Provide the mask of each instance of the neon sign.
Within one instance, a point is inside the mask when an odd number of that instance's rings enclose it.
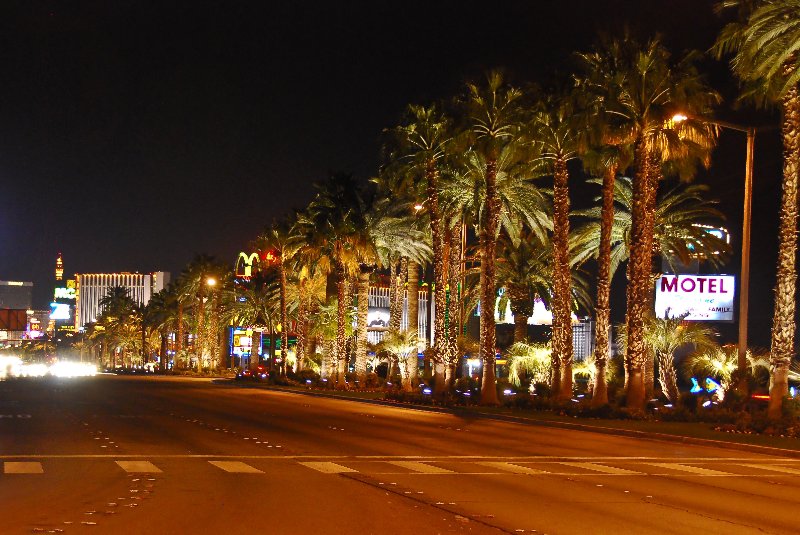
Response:
[[[76,292],[74,288],[64,287],[56,287],[54,293],[54,299],[61,299],[76,300]]]
[[[63,303],[56,303],[54,302],[50,304],[51,309],[51,313],[48,319],[55,320],[69,320],[71,316],[70,311],[70,305]]]
[[[235,270],[235,277],[240,278],[249,279],[257,268],[259,260],[259,254],[257,253],[248,254],[244,252],[240,252],[237,259]]]

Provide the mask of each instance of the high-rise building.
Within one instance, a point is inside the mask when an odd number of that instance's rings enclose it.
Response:
[[[138,305],[146,305],[154,294],[164,289],[169,282],[170,276],[169,272],[156,272],[145,274],[137,273],[75,274],[76,286],[75,294],[76,298],[75,327],[77,331],[83,330],[86,324],[95,322],[102,311],[100,305],[101,299],[107,295],[109,289],[115,287],[122,287],[128,290],[130,296]]]
[[[27,310],[32,307],[32,295],[33,283],[20,281],[0,281],[0,309],[18,309]]]

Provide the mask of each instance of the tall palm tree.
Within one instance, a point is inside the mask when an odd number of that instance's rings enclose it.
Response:
[[[275,221],[256,241],[256,250],[270,250],[276,258],[275,265],[279,274],[279,282],[280,290],[279,295],[281,331],[281,350],[282,356],[279,370],[281,377],[286,375],[286,363],[288,356],[289,322],[287,306],[288,271],[292,258],[300,248],[299,237],[297,227],[293,222],[286,220],[279,223]]]
[[[570,96],[558,98],[550,97],[541,103],[530,124],[530,134],[534,143],[540,147],[539,161],[545,172],[553,176],[553,202],[552,265],[551,274],[553,281],[552,309],[553,313],[552,338],[552,353],[554,368],[552,390],[557,399],[564,401],[572,398],[572,363],[573,357],[571,307],[571,276],[569,248],[570,211],[568,163],[579,155],[579,116]]]
[[[788,371],[794,351],[795,321],[797,227],[798,205],[798,176],[800,172],[800,0],[727,0],[719,4],[720,9],[734,7],[739,9],[739,20],[724,27],[715,46],[717,56],[732,54],[731,68],[745,85],[744,96],[754,99],[758,104],[778,103],[782,111],[783,174],[779,225],[779,239],[771,349],[770,353],[772,372],[770,389],[769,416],[774,419],[781,417],[783,398],[788,394]]]
[[[329,258],[335,276],[337,292],[337,333],[335,346],[337,365],[337,386],[346,386],[344,375],[347,357],[346,344],[346,320],[349,299],[347,289],[349,279],[356,274],[360,259],[371,247],[363,230],[367,227],[365,219],[367,204],[360,187],[350,175],[338,174],[319,185],[317,194],[299,221],[301,235]]]
[[[675,62],[657,38],[643,45],[627,35],[604,44],[599,52],[614,59],[607,62],[610,69],[608,83],[613,86],[608,104],[616,118],[622,142],[633,146],[633,183],[631,241],[627,295],[627,322],[628,344],[626,355],[627,383],[627,405],[634,411],[643,410],[645,401],[644,371],[647,353],[643,337],[645,319],[649,313],[653,234],[657,183],[662,175],[662,162],[681,157],[694,156],[713,145],[715,130],[710,124],[694,119],[675,125],[666,121],[677,110],[684,110],[692,117],[707,116],[711,106],[719,102],[719,95],[708,87],[694,65],[697,55],[692,53]]]
[[[484,365],[481,389],[481,404],[492,405],[499,404],[496,389],[495,353],[496,347],[494,308],[496,293],[496,252],[498,236],[502,222],[519,215],[517,207],[510,211],[504,211],[503,182],[519,182],[520,177],[529,178],[525,168],[530,162],[529,147],[524,141],[522,130],[525,110],[522,91],[508,84],[501,73],[495,71],[488,74],[484,84],[468,83],[462,102],[465,132],[470,147],[462,164],[466,185],[462,182],[452,194],[453,204],[464,206],[466,202],[460,203],[455,199],[472,196],[473,213],[477,224],[480,255],[480,296],[481,304],[480,327],[480,355]],[[542,231],[540,213],[526,211],[529,218],[536,220],[535,230]]]
[[[420,216],[428,215],[431,237],[433,264],[433,276],[432,297],[435,313],[433,320],[435,337],[434,359],[441,363],[446,350],[445,319],[446,308],[447,264],[444,252],[445,246],[444,209],[441,198],[442,167],[453,139],[452,121],[435,106],[429,107],[410,105],[402,124],[389,131],[391,135],[388,153],[391,167],[400,167],[394,175],[400,177],[394,189],[402,191],[415,201]],[[415,309],[412,313],[413,304],[417,302],[417,294],[411,295],[416,289],[409,280],[409,320],[417,316]],[[409,321],[410,329],[417,330],[417,324]],[[410,270],[417,270],[413,264]],[[438,387],[443,381],[437,381]]]

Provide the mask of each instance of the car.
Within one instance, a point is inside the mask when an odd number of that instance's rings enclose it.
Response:
[[[236,376],[236,380],[265,380],[269,378],[269,371],[267,365],[258,365],[255,369],[245,368],[239,371]]]

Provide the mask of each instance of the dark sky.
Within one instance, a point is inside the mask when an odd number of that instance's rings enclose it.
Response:
[[[366,179],[377,168],[381,129],[395,124],[406,104],[448,97],[490,67],[504,67],[519,82],[548,80],[556,71],[568,72],[570,52],[590,46],[599,30],[615,32],[627,24],[641,37],[660,32],[676,54],[688,48],[708,49],[722,23],[707,0],[541,0],[494,2],[448,1],[328,2],[325,8],[306,2],[270,2],[6,0],[0,7],[0,247],[0,279],[32,280],[36,284],[35,305],[42,308],[49,298],[55,255],[62,250],[67,272],[179,270],[198,252],[230,261],[270,220],[310,201],[313,183],[333,171],[346,171]],[[744,139],[726,133],[713,170],[704,179],[727,186],[718,189],[733,228],[739,225]],[[769,166],[770,179],[757,187],[756,210],[770,216],[755,224],[755,237],[775,232],[774,198],[780,170],[779,152],[774,141],[757,145],[756,160]],[[762,304],[754,294],[754,306],[768,305],[774,251],[754,250],[754,277],[764,282]],[[735,89],[723,64],[708,61],[710,80],[729,98]],[[776,122],[773,116],[733,110],[730,100],[719,112],[728,119]]]

